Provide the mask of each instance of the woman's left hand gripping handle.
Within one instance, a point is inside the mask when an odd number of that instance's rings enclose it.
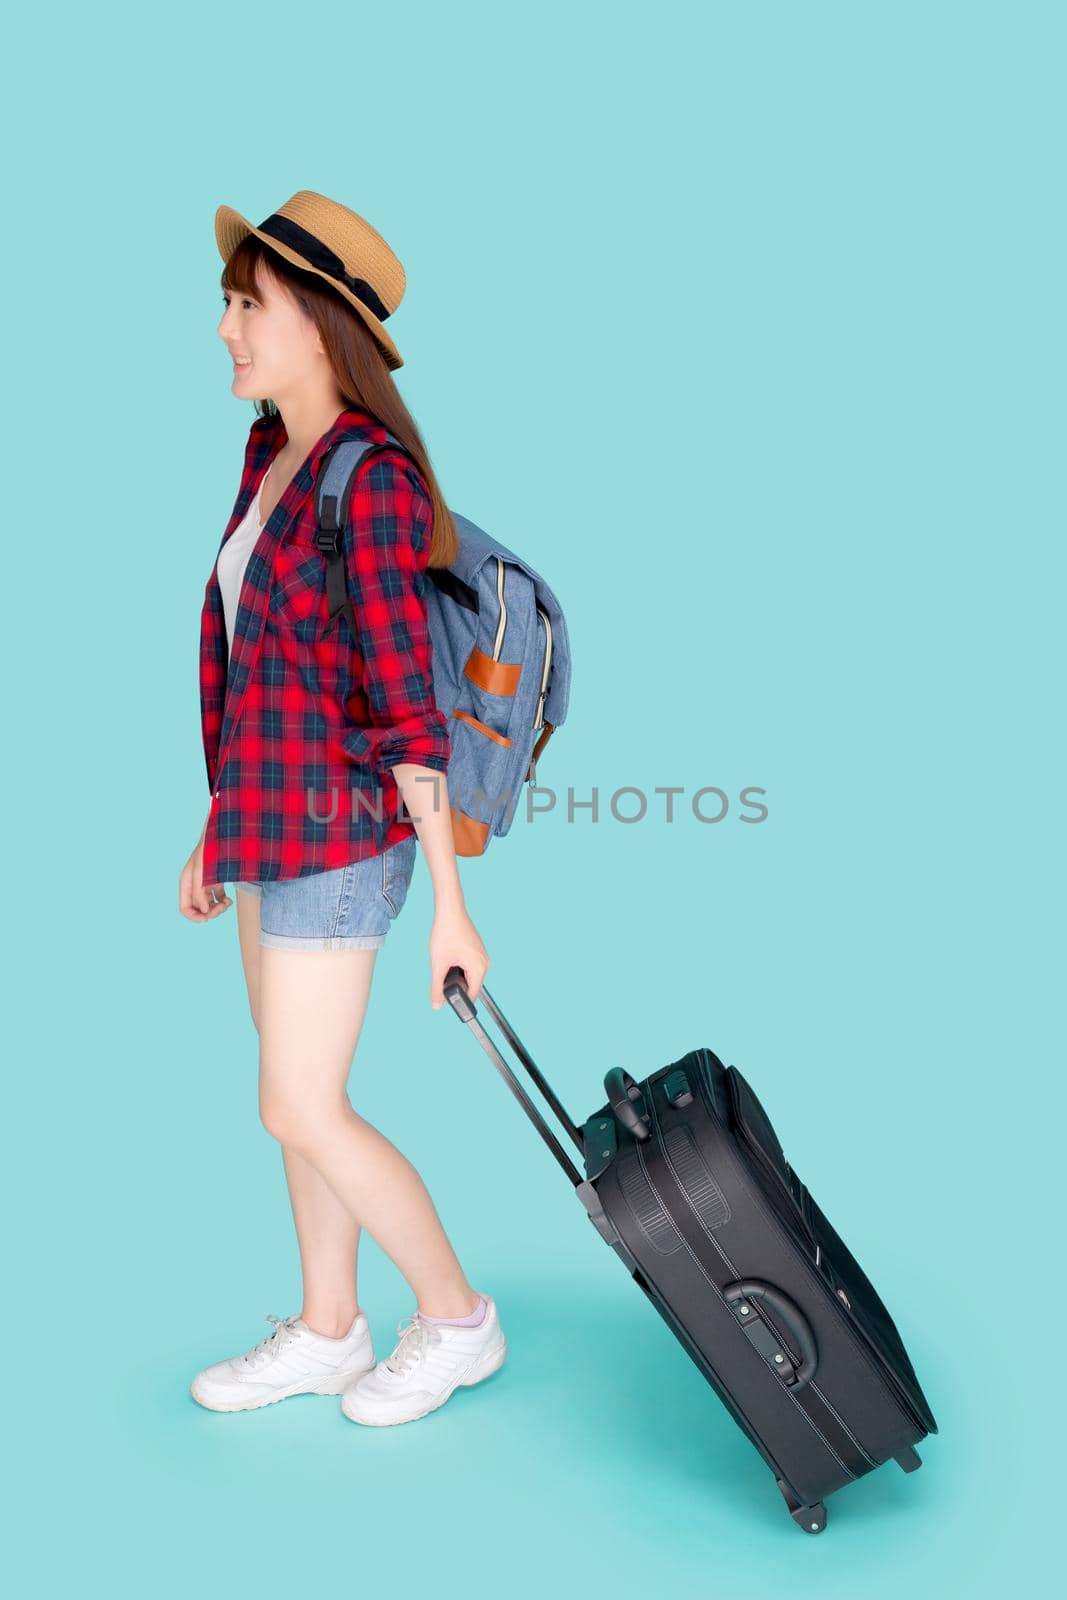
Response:
[[[464,910],[439,912],[435,915],[430,936],[431,984],[431,1007],[438,1010],[444,1003],[444,981],[449,969],[455,966],[463,970],[467,991],[472,1002],[476,1000],[490,962],[486,949],[472,921]]]

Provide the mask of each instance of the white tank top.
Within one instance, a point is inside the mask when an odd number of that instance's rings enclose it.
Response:
[[[223,545],[217,560],[217,575],[222,597],[228,656],[231,650],[240,592],[249,558],[263,528],[260,512],[260,496],[270,470],[269,468],[242,521]]]

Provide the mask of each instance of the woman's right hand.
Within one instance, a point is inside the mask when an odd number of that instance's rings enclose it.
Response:
[[[222,884],[204,886],[202,876],[203,851],[207,825],[206,819],[201,835],[180,876],[179,895],[179,908],[182,914],[192,920],[200,922],[212,919],[229,908],[232,903]]]

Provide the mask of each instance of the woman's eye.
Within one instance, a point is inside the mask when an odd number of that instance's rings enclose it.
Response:
[[[243,297],[241,302],[243,307],[254,306],[255,302],[247,297]],[[222,297],[225,305],[229,305],[230,301],[230,297],[225,294]]]

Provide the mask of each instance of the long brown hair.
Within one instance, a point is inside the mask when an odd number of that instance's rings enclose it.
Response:
[[[227,293],[259,297],[255,271],[260,262],[291,291],[301,307],[315,324],[345,403],[368,412],[402,443],[416,464],[432,497],[433,524],[429,566],[447,567],[456,559],[459,547],[454,521],[445,503],[420,432],[403,401],[378,344],[358,313],[320,277],[296,267],[250,232],[234,250],[221,273],[221,285]],[[271,400],[255,401],[259,415],[273,415],[277,409]]]

